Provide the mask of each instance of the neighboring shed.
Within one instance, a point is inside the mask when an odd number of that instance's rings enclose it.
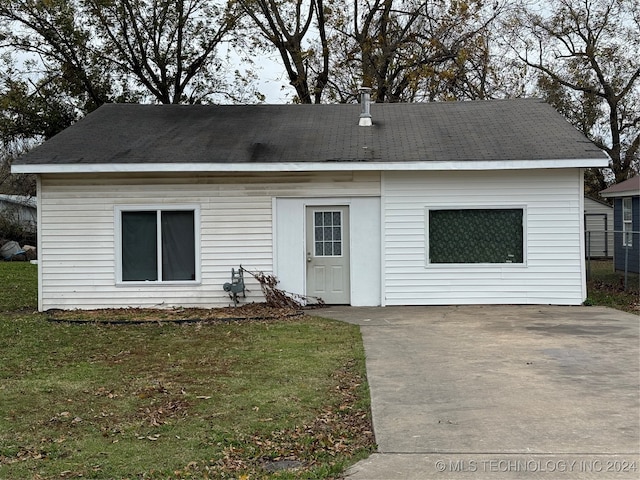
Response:
[[[585,231],[587,254],[588,258],[613,258],[613,239],[614,222],[613,207],[607,203],[585,195],[584,203]]]
[[[614,228],[616,232],[614,243],[615,254],[614,258],[615,270],[626,271],[640,273],[640,175],[635,177],[614,185],[600,192],[601,196],[614,199]]]
[[[327,303],[359,305],[512,304],[579,304],[586,298],[585,271],[583,168],[607,166],[609,158],[575,129],[549,105],[535,98],[497,101],[371,105],[372,126],[359,126],[359,105],[152,106],[148,105],[105,105],[12,164],[13,171],[38,175],[40,309],[175,305],[210,307],[230,304],[222,286],[238,266],[277,275],[284,290],[323,298]],[[261,300],[260,287],[249,282],[248,302]]]
[[[12,195],[0,194],[0,218],[13,222],[17,222],[25,229],[35,233],[37,226],[37,200],[30,196]],[[2,237],[2,232],[0,232],[0,237]]]

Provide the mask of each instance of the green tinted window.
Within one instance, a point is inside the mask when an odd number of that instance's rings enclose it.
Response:
[[[450,210],[429,210],[429,263],[443,263],[523,263],[523,209],[452,209]]]

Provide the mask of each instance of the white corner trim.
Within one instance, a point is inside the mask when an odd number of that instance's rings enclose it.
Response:
[[[587,280],[586,275],[586,242],[585,235],[586,235],[584,207],[585,194],[584,183],[584,169],[580,169],[578,177],[579,203],[579,236],[580,266],[581,288],[582,303],[586,300],[588,292],[586,284]]]
[[[47,255],[44,251],[43,246],[43,230],[42,207],[42,183],[40,175],[36,176],[36,194],[37,208],[36,212],[37,224],[37,246],[38,262],[37,267],[38,285],[37,289],[38,301],[38,311],[43,312],[43,264],[47,259]]]
[[[463,171],[574,168],[603,167],[609,165],[606,158],[600,159],[576,159],[481,161],[428,161],[406,162],[361,162],[355,161],[333,162],[247,163],[113,163],[91,164],[14,164],[11,168],[13,173],[65,174],[88,173],[222,173],[245,172],[306,172],[329,171]]]

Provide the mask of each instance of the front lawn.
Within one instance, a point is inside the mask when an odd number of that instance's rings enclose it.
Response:
[[[139,325],[49,322],[46,315],[35,313],[34,265],[0,262],[3,290],[0,301],[0,478],[158,478],[338,478],[345,468],[374,450],[362,341],[357,326],[306,316],[273,320],[177,324],[156,322]]]
[[[0,316],[4,313],[15,313],[21,311],[27,311],[32,312],[37,309],[37,266],[26,262],[6,262],[0,261]]]

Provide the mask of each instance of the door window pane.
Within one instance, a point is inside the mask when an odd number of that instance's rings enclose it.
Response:
[[[328,211],[326,212],[314,212],[314,232],[315,256],[338,256],[342,255],[342,212],[338,211]]]

